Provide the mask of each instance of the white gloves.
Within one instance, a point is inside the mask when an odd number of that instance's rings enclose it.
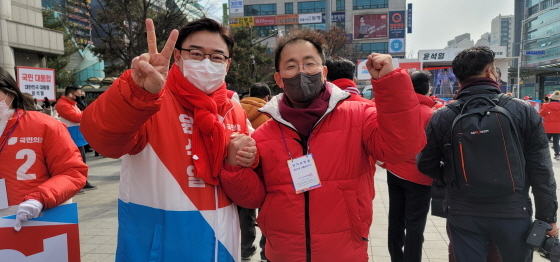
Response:
[[[41,212],[43,205],[38,201],[33,199],[29,199],[18,206],[18,210],[16,215],[16,219],[14,229],[19,232],[21,228],[21,223],[33,218],[37,218]]]

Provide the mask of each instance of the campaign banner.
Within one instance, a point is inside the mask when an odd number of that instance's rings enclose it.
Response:
[[[391,11],[393,12],[389,12],[389,38],[404,38],[405,36],[405,11]]]
[[[387,18],[387,14],[367,14],[365,15],[354,15],[354,33],[355,39],[362,39],[383,38],[388,38]]]
[[[367,80],[371,79],[371,75],[370,75],[366,65],[367,59],[360,59],[358,60],[357,61],[357,76],[356,76],[358,80]]]
[[[276,16],[276,24],[279,25],[298,24],[299,18],[300,17],[296,14],[294,15],[280,15]]]
[[[399,67],[406,70],[410,73],[421,70],[421,66],[420,62],[401,62],[403,63],[399,63]]]
[[[407,33],[412,33],[412,3],[410,3],[408,4],[407,21]]]
[[[22,93],[26,93],[30,94],[39,101],[44,101],[44,97],[46,97],[51,101],[57,100],[56,99],[55,70],[47,68],[41,68],[25,67],[17,66],[17,80],[19,88]]]
[[[404,45],[404,38],[399,38],[401,39],[390,39],[389,42],[389,53],[400,53],[405,52]]]
[[[18,232],[14,231],[15,215],[0,217],[0,261],[37,262],[51,261],[62,262],[80,262],[80,249],[78,219],[77,206],[76,202],[71,204],[63,205],[50,209],[44,210],[41,216],[22,223],[22,229]],[[16,207],[13,212],[17,211]]]
[[[244,13],[243,0],[230,0],[230,14],[240,13]]]
[[[254,25],[257,26],[267,26],[276,25],[276,20],[277,20],[275,16],[268,16],[264,17],[255,17],[254,20]]]
[[[317,23],[324,23],[322,13],[312,13],[308,14],[299,14],[299,20],[298,20],[300,24]]]

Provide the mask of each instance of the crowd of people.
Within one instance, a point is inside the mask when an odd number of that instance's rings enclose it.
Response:
[[[260,257],[264,261],[282,262],[341,261],[368,261],[368,243],[373,211],[375,169],[386,168],[389,193],[389,217],[387,245],[392,261],[421,261],[425,227],[430,205],[433,215],[447,217],[450,261],[493,261],[524,262],[532,260],[533,251],[524,243],[534,217],[551,225],[548,236],[557,238],[556,213],[558,207],[555,182],[546,132],[552,135],[556,160],[560,158],[560,91],[555,92],[539,114],[527,102],[501,94],[493,52],[487,47],[473,47],[460,52],[453,61],[452,68],[459,86],[452,104],[440,106],[431,98],[431,73],[423,71],[409,72],[393,66],[391,55],[372,53],[366,63],[375,95],[375,102],[362,98],[356,84],[354,63],[341,57],[325,57],[326,42],[316,31],[305,29],[294,30],[278,40],[275,50],[274,81],[284,92],[274,97],[266,83],[256,83],[249,88],[249,95],[238,102],[227,88],[225,78],[235,58],[233,51],[234,41],[228,28],[209,18],[201,18],[171,32],[163,48],[158,50],[155,27],[151,19],[146,20],[148,52],[133,59],[130,67],[98,98],[85,108],[81,108],[83,92],[78,86],[68,86],[55,106],[46,102],[43,111],[50,115],[55,108],[59,119],[40,116],[31,100],[24,98],[12,77],[0,68],[0,161],[14,163],[0,166],[0,179],[6,179],[9,204],[17,210],[16,231],[27,220],[38,216],[41,210],[62,204],[83,189],[96,189],[88,181],[84,146],[88,144],[103,156],[122,159],[118,201],[118,235],[116,261],[237,261],[251,258],[256,252],[256,224],[262,232]],[[481,143],[474,147],[466,147],[495,129],[485,129],[488,119],[497,119],[504,137],[503,148],[515,148],[517,155],[506,149],[507,167],[502,172],[481,168],[490,165],[501,167],[501,157]],[[466,111],[475,111],[481,124],[467,133],[457,132],[456,122],[467,123]],[[37,161],[23,173],[17,170],[32,154]],[[37,137],[39,142],[30,144],[17,143],[17,137]],[[508,171],[512,181],[485,179]],[[487,165],[472,160],[474,155],[484,156]]]

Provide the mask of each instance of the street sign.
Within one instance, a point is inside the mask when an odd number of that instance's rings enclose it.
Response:
[[[525,55],[545,55],[545,50],[532,50],[530,51],[525,51]]]

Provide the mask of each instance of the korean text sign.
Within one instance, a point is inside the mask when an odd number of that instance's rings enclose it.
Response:
[[[20,89],[22,93],[26,93],[30,94],[39,101],[44,101],[44,97],[47,97],[50,101],[56,100],[55,69],[42,68],[22,67],[17,67],[18,83]]]

